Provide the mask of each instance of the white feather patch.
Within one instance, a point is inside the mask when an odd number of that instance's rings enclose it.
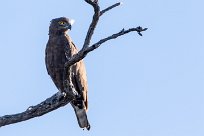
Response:
[[[69,22],[72,26],[73,25],[75,21],[74,19],[70,19]]]

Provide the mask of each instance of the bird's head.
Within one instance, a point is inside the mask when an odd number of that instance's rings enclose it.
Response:
[[[55,35],[60,34],[64,34],[66,31],[71,30],[72,26],[74,22],[74,20],[66,18],[67,17],[59,17],[61,18],[56,18],[51,20],[51,23],[49,29],[49,35],[52,34],[57,34]]]

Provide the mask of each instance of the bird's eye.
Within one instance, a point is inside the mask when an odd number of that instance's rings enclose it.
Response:
[[[63,25],[66,23],[63,21],[59,21],[58,24]]]

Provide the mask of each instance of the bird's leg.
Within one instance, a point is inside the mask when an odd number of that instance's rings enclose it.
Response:
[[[75,89],[73,85],[70,85],[70,87],[66,89],[65,88],[66,95],[70,95],[77,98],[79,94],[78,93]],[[70,88],[72,89],[69,89]]]
[[[63,81],[64,87],[64,91],[66,94],[67,95],[73,97],[75,99],[80,96],[77,95],[79,95],[74,86],[72,82],[73,72],[72,71],[72,67],[66,67],[65,65],[64,70],[64,76],[63,74],[64,78],[63,76],[64,82]]]

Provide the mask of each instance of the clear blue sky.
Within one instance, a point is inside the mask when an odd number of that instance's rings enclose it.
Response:
[[[123,0],[124,5],[116,8],[102,17],[99,23],[92,41],[93,43],[104,37],[116,32],[124,28],[135,27],[140,25],[149,28],[142,38],[135,33],[129,34],[115,40],[107,42],[100,48],[88,55],[85,60],[88,75],[89,91],[89,110],[88,115],[92,127],[90,132],[84,131],[79,128],[72,107],[68,105],[52,112],[41,117],[32,119],[24,122],[0,128],[0,136],[39,136],[43,135],[52,136],[60,135],[73,136],[161,136],[204,136],[204,37],[203,0],[156,0],[152,1],[146,0]],[[26,110],[28,106],[37,104],[53,94],[57,91],[46,71],[44,60],[44,52],[48,37],[48,28],[50,20],[53,18],[64,16],[75,19],[76,21],[70,34],[76,45],[81,48],[89,24],[92,17],[92,8],[82,0],[52,0],[48,1],[36,0],[31,1],[25,0],[5,0],[0,2],[0,36],[1,40],[0,51],[0,81],[1,85],[0,94],[0,115],[17,113]],[[102,9],[119,1],[99,1]]]

